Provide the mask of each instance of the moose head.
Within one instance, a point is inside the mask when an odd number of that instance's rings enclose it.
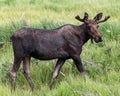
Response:
[[[99,13],[92,19],[88,19],[88,13],[85,12],[84,15],[83,19],[79,18],[81,17],[77,15],[75,18],[80,21],[84,23],[86,26],[86,31],[90,36],[91,40],[95,39],[93,40],[97,43],[102,41],[102,37],[101,34],[98,29],[99,25],[98,26],[99,23],[107,21],[110,17],[111,16],[107,16],[102,20],[101,20],[103,13]]]

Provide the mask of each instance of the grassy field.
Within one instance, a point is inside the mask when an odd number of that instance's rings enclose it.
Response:
[[[0,46],[0,96],[120,96],[120,25],[119,21],[120,21],[119,11],[120,7],[120,0],[0,0],[0,42],[5,42],[3,47]],[[56,80],[52,90],[49,90],[48,85],[55,65],[55,61],[40,61],[32,58],[31,65],[31,77],[34,82],[35,86],[35,91],[31,93],[29,86],[24,77],[22,73],[22,65],[17,75],[17,79],[16,80],[17,84],[15,92],[11,92],[11,88],[9,80],[8,75],[7,75],[12,65],[13,61],[13,52],[10,40],[10,36],[17,30],[23,27],[26,22],[29,27],[36,28],[45,28],[50,29],[55,28],[64,24],[73,24],[77,25],[82,24],[73,18],[77,15],[83,16],[84,12],[88,12],[91,19],[98,13],[103,11],[104,16],[109,15],[111,16],[110,20],[100,25],[99,29],[102,34],[104,39],[103,43],[96,44],[96,43],[93,44],[89,41],[83,48],[83,52],[81,56],[84,65],[87,73],[87,82],[85,82],[80,74],[76,69],[71,60],[67,61],[64,65],[62,69],[60,74]]]

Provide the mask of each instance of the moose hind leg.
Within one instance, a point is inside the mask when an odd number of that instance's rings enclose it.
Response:
[[[15,58],[14,61],[14,63],[9,73],[11,85],[14,90],[15,90],[15,86],[16,84],[15,80],[16,78],[16,74],[20,66],[20,64],[22,60],[20,59]]]
[[[32,91],[34,90],[34,85],[31,79],[30,74],[30,57],[25,57],[23,61],[23,73],[30,86]]]
[[[63,64],[64,64],[65,60],[66,59],[58,59],[58,60],[55,67],[52,77],[52,78],[49,84],[49,88],[51,89],[54,81],[58,75]]]

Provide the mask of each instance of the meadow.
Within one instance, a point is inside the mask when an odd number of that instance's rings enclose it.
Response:
[[[119,24],[120,18],[120,0],[0,0],[0,42],[5,44],[0,46],[0,96],[120,96],[120,22]],[[84,81],[80,73],[79,73],[71,60],[67,61],[62,68],[61,72],[57,78],[53,86],[52,90],[49,90],[48,85],[49,81],[50,81],[55,64],[56,60],[48,61],[42,61],[32,58],[31,63],[31,77],[35,85],[35,91],[33,92],[31,91],[29,86],[27,82],[22,73],[22,65],[17,74],[16,83],[16,90],[11,93],[11,86],[9,80],[8,73],[13,63],[13,50],[11,44],[10,36],[16,31],[26,25],[32,28],[40,28],[53,29],[65,24],[72,24],[79,25],[83,23],[77,21],[74,17],[77,15],[83,16],[84,12],[88,12],[89,18],[93,18],[98,12],[103,12],[103,18],[108,15],[112,16],[107,22],[101,23],[99,29],[102,34],[104,42],[100,43],[96,44],[96,43],[91,44],[90,40],[84,45],[82,54],[81,55],[82,61],[87,73],[87,80],[85,83]]]

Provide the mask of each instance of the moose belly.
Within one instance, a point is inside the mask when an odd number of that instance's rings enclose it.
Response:
[[[69,54],[67,52],[63,51],[46,51],[42,52],[34,52],[30,55],[33,57],[37,59],[44,60],[48,60],[60,58],[69,58]]]

